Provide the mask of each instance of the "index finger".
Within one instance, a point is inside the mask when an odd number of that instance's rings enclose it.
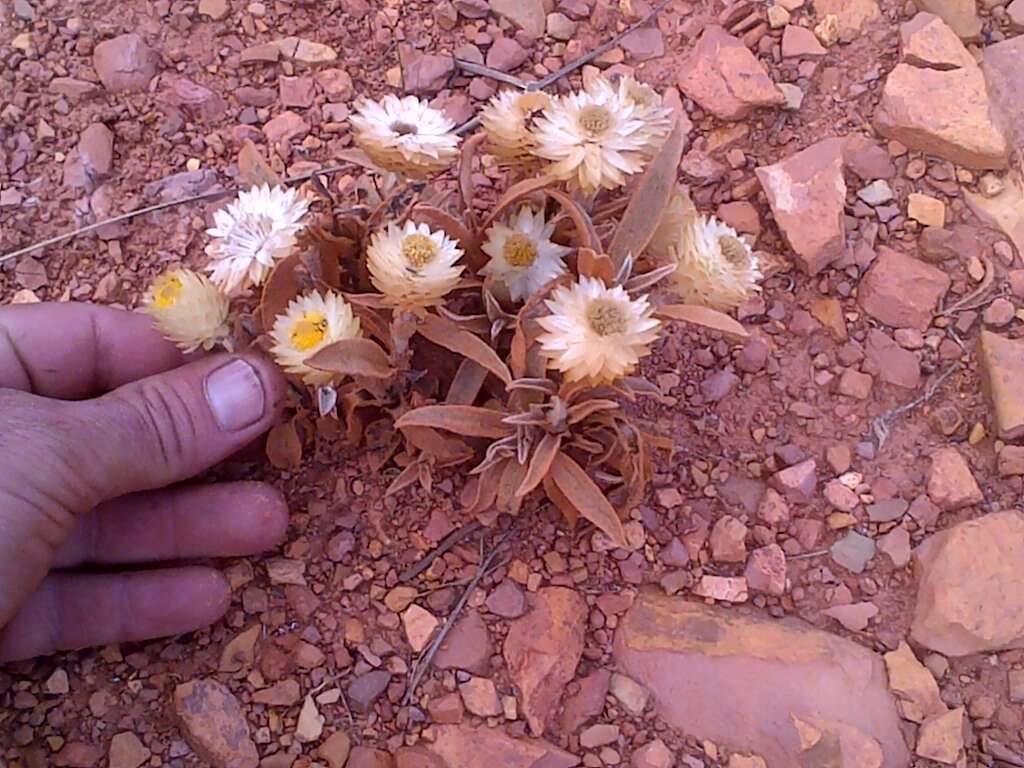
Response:
[[[151,319],[143,314],[96,305],[79,303],[42,303],[0,307],[0,387],[28,391],[42,396],[73,400],[92,397],[116,388],[120,385],[177,367],[183,360],[182,353],[153,327]]]

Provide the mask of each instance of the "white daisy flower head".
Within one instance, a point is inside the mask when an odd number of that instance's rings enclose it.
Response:
[[[262,185],[240,192],[237,199],[214,213],[214,227],[206,231],[214,239],[205,248],[210,261],[206,268],[213,282],[229,295],[234,295],[249,287],[261,285],[276,263],[288,256],[295,246],[298,234],[304,227],[310,202],[296,190],[280,186]]]
[[[360,324],[349,303],[332,290],[322,294],[317,291],[312,291],[290,302],[285,313],[277,317],[271,330],[271,336],[274,344],[270,351],[278,365],[285,371],[299,376],[309,385],[325,385],[338,378],[337,374],[312,368],[305,362],[324,347],[341,340],[361,336]]]
[[[480,116],[481,124],[488,137],[487,149],[501,160],[512,162],[522,162],[531,158],[537,145],[536,139],[532,132],[534,119],[551,104],[551,97],[543,92],[526,92],[515,90],[505,90],[491,98],[481,111]]]
[[[615,189],[625,184],[628,176],[640,172],[648,159],[668,131],[668,123],[649,119],[633,100],[624,100],[617,89],[605,82],[588,89],[557,98],[537,121],[534,135],[537,141],[536,155],[553,162],[547,169],[548,173],[591,196],[601,189]]]
[[[422,306],[434,303],[452,290],[458,283],[464,267],[455,263],[464,255],[456,241],[450,238],[442,231],[433,231],[426,225],[408,221],[401,227],[391,222],[385,230],[373,234],[367,250],[367,265],[373,285],[393,303],[402,306]]]
[[[652,316],[653,310],[646,297],[633,298],[620,286],[608,289],[600,279],[583,276],[574,285],[557,287],[546,304],[551,314],[538,320],[545,332],[538,337],[542,355],[548,359],[548,367],[559,370],[567,382],[585,380],[595,384],[610,383],[634,370],[640,359],[650,353],[650,345],[657,339],[660,322]]]
[[[144,296],[142,302],[142,311],[151,316],[157,329],[170,341],[187,353],[202,348],[208,351],[218,344],[230,348],[230,328],[228,323],[229,299],[205,276],[184,268],[177,268],[166,271],[157,277]]]
[[[426,178],[448,168],[457,156],[459,139],[453,131],[455,124],[441,111],[414,96],[399,97],[388,94],[379,102],[364,100],[358,105],[357,112],[349,118],[355,130],[354,140],[376,165],[385,170],[401,173],[414,178]]]
[[[553,222],[546,221],[543,212],[533,212],[529,206],[525,206],[505,224],[499,222],[487,230],[487,238],[481,249],[490,257],[489,262],[480,270],[480,274],[490,277],[506,285],[513,301],[524,301],[553,279],[565,273],[564,258],[572,249],[550,241],[555,227]]]
[[[733,228],[715,218],[701,215],[684,228],[675,253],[677,268],[671,279],[674,292],[686,303],[703,305],[718,309],[730,309],[739,306],[758,290],[762,278],[757,257],[747,243],[740,239]]]

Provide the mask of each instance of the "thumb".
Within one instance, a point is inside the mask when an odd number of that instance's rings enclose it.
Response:
[[[102,397],[72,406],[78,411],[76,421],[84,425],[82,438],[91,446],[91,454],[82,460],[82,485],[92,491],[81,506],[87,509],[102,501],[133,492],[157,488],[192,477],[233,454],[268,430],[275,419],[284,396],[284,381],[270,362],[258,357],[220,356],[203,359],[177,369],[128,384]]]

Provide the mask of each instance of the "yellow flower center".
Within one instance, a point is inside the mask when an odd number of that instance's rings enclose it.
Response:
[[[610,128],[613,122],[611,113],[604,106],[596,105],[589,105],[580,110],[578,121],[580,128],[592,137],[596,137],[602,134]]]
[[[418,134],[417,128],[415,125],[401,121],[396,121],[390,125],[390,130],[395,133],[401,136]]]
[[[422,268],[431,262],[438,255],[439,248],[431,238],[422,234],[416,233],[405,237],[402,243],[402,255],[409,264],[416,268]]]
[[[525,268],[531,266],[537,258],[538,253],[536,247],[531,239],[520,233],[515,233],[508,237],[503,248],[503,255],[507,263],[511,266],[519,268]]]
[[[627,328],[627,319],[626,314],[620,304],[606,299],[597,299],[590,303],[586,312],[586,319],[591,329],[600,336],[604,337],[625,332]]]
[[[738,238],[726,235],[719,238],[719,246],[726,261],[736,267],[743,267],[749,265],[749,258],[747,250],[744,244]]]
[[[183,284],[180,278],[175,276],[166,276],[158,285],[154,287],[153,302],[155,306],[161,309],[166,309],[175,305],[182,294],[183,288]]]
[[[290,337],[292,344],[298,351],[306,352],[322,344],[326,337],[328,328],[328,320],[322,312],[308,312],[295,321],[292,327]]]

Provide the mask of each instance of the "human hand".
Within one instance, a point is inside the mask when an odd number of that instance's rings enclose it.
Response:
[[[269,485],[241,482],[165,488],[196,475],[246,446],[272,426],[285,387],[274,366],[258,357],[214,355],[184,365],[181,353],[157,334],[146,316],[97,306],[64,303],[0,307],[0,662],[95,645],[140,640],[190,631],[216,621],[227,609],[230,589],[220,572],[209,567],[185,566],[153,569],[75,573],[81,566],[117,566],[195,558],[247,555],[272,547],[284,537],[288,516],[283,496]]]

